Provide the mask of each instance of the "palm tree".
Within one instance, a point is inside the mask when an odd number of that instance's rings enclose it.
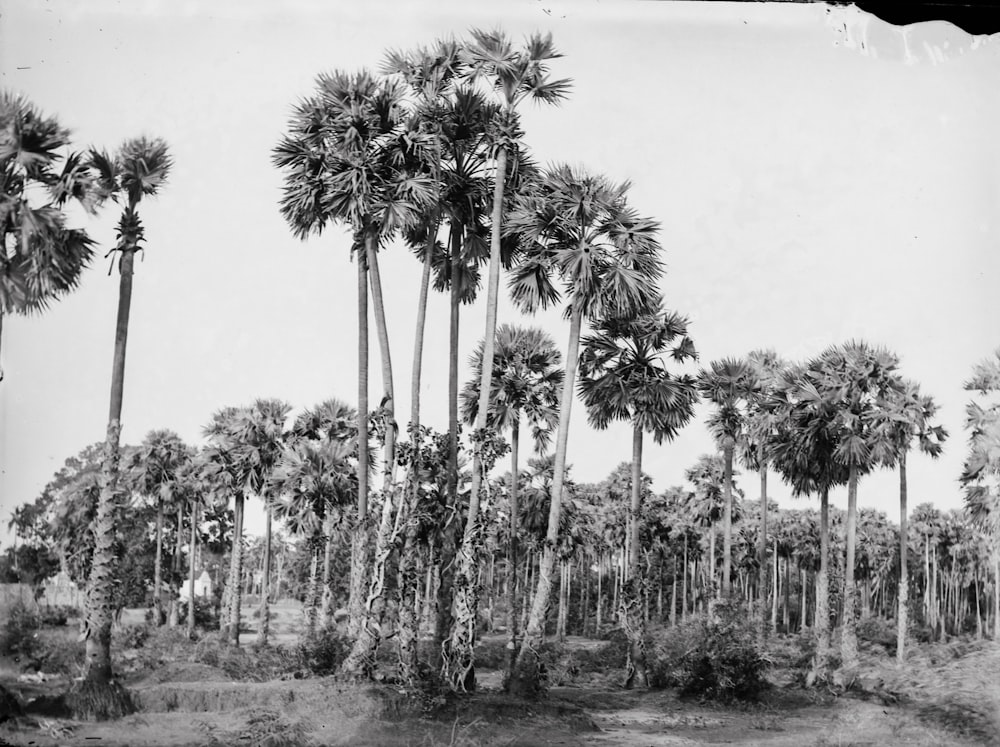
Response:
[[[489,398],[491,410],[487,418],[487,427],[500,432],[510,430],[511,454],[511,477],[508,494],[509,524],[509,538],[507,548],[507,565],[509,576],[507,587],[507,629],[510,658],[507,664],[508,676],[512,670],[518,641],[516,599],[516,571],[518,560],[517,538],[520,516],[518,488],[520,431],[522,419],[530,426],[536,453],[542,454],[545,450],[558,419],[558,406],[563,380],[561,357],[552,338],[540,329],[501,325],[497,331],[491,383],[493,390]],[[473,376],[462,392],[463,419],[470,425],[477,420],[480,399],[478,391],[484,357],[484,345],[482,340],[471,359]],[[452,642],[452,650],[458,658],[460,641],[473,641],[474,630]],[[464,665],[472,672],[473,653],[470,646],[464,652]]]
[[[966,409],[966,429],[970,431],[968,453],[960,480],[965,489],[966,507],[973,521],[987,532],[993,542],[994,600],[994,640],[1000,640],[1000,467],[1000,405],[995,396],[1000,390],[1000,348],[991,358],[979,363],[974,369],[972,377],[964,384],[966,390],[979,392],[981,396],[992,394],[994,399],[984,402],[970,402]]]
[[[763,634],[767,634],[766,616],[767,588],[768,497],[767,493],[768,451],[775,428],[771,414],[766,405],[773,395],[781,374],[788,365],[771,350],[755,350],[747,355],[746,361],[751,368],[757,385],[750,394],[747,425],[742,444],[740,458],[746,468],[758,470],[760,479],[760,517],[761,523],[758,552],[759,583],[761,591],[760,617]],[[776,616],[776,598],[771,597],[772,619]],[[770,588],[771,595],[776,594],[775,590]]]
[[[140,446],[131,456],[126,467],[132,483],[141,494],[154,500],[156,508],[156,552],[154,564],[153,601],[155,625],[163,625],[162,574],[162,548],[164,513],[166,509],[173,509],[177,498],[175,494],[182,471],[192,459],[191,451],[174,431],[167,430],[155,430],[149,432]]]
[[[884,463],[891,451],[881,448],[882,434],[877,426],[879,417],[902,390],[902,380],[897,372],[898,358],[886,349],[871,346],[861,341],[853,341],[823,351],[815,367],[820,396],[825,398],[832,408],[827,428],[834,441],[833,459],[848,469],[848,506],[846,528],[846,557],[843,605],[843,624],[841,638],[841,655],[844,667],[852,667],[857,662],[855,566],[858,480],[880,462]]]
[[[329,547],[331,527],[341,511],[350,505],[350,498],[356,477],[350,463],[354,456],[353,443],[342,441],[317,441],[299,439],[284,447],[279,460],[268,481],[268,491],[275,496],[274,507],[275,516],[284,522],[292,534],[306,541],[310,554],[310,576],[305,608],[306,626],[306,638],[315,636],[318,609],[321,603],[319,591],[319,559],[324,546]]]
[[[717,455],[701,455],[695,464],[684,471],[685,478],[695,489],[688,494],[684,502],[687,518],[695,524],[708,532],[708,574],[711,584],[710,594],[714,598],[718,592],[716,540],[718,522],[725,516],[726,505],[725,496],[726,474],[724,458]],[[738,501],[730,501],[731,515],[734,522],[740,520],[741,512]],[[739,497],[743,492],[737,487],[731,473],[730,478],[731,491]]]
[[[703,396],[716,407],[706,424],[722,449],[724,458],[723,572],[722,591],[727,598],[732,592],[731,572],[732,556],[732,481],[733,458],[736,446],[743,438],[747,427],[748,415],[748,403],[753,397],[758,385],[754,369],[743,360],[727,359],[712,362],[710,368],[702,371],[699,376],[698,386]]]
[[[907,517],[907,454],[915,437],[921,451],[933,457],[940,456],[942,445],[948,434],[942,427],[932,425],[931,421],[938,408],[931,397],[922,395],[916,382],[905,381],[882,406],[878,428],[880,432],[876,445],[885,463],[897,462],[900,484],[899,563],[897,633],[897,661],[902,662],[905,656],[905,641],[908,622],[908,549],[909,537]]]
[[[337,71],[317,77],[317,93],[295,106],[288,133],[273,150],[274,165],[286,172],[281,211],[296,235],[303,239],[313,232],[320,234],[329,221],[345,223],[353,234],[352,252],[358,261],[358,432],[360,443],[368,442],[368,353],[367,300],[369,273],[382,361],[384,394],[380,408],[386,424],[384,492],[389,493],[394,465],[395,429],[392,371],[377,255],[378,244],[398,230],[417,224],[432,201],[437,187],[426,175],[395,167],[405,143],[401,103],[402,83],[381,81],[365,70],[353,75]],[[368,476],[367,449],[359,451],[357,523],[352,544],[351,618],[354,631],[359,628],[364,611],[365,526],[368,514]],[[387,499],[383,518],[391,513],[392,501]],[[380,543],[383,553],[387,536]],[[379,589],[372,599],[381,599]]]
[[[118,242],[113,250],[119,252],[120,285],[113,364],[110,407],[103,468],[101,478],[101,495],[94,524],[95,548],[88,588],[83,636],[86,641],[87,665],[83,680],[73,693],[74,712],[94,718],[111,718],[130,712],[132,707],[125,690],[113,680],[110,657],[112,572],[113,554],[113,507],[118,493],[121,419],[127,334],[132,291],[133,258],[144,240],[144,230],[137,208],[143,197],[156,195],[165,184],[172,164],[164,140],[150,140],[143,137],[125,141],[112,157],[104,152],[92,151],[90,160],[97,173],[97,182],[102,194],[116,201],[123,198],[125,206],[118,224]]]
[[[631,498],[629,511],[627,585],[622,601],[621,621],[631,644],[626,665],[626,687],[647,687],[644,641],[644,618],[639,608],[643,596],[639,565],[639,542],[643,432],[651,432],[657,444],[671,440],[692,419],[698,395],[693,377],[670,375],[663,359],[668,354],[676,364],[697,358],[693,343],[687,334],[687,320],[674,313],[657,309],[637,317],[602,319],[595,325],[595,333],[584,338],[580,364],[581,377],[580,390],[592,425],[603,430],[614,420],[630,421],[634,430],[631,469]]]
[[[91,261],[93,242],[83,230],[67,228],[63,209],[70,200],[75,200],[91,213],[95,212],[99,194],[85,159],[72,152],[65,157],[61,173],[55,169],[63,157],[59,152],[69,147],[69,131],[54,118],[45,116],[26,98],[8,91],[0,92],[0,270],[0,335],[5,314],[26,314],[44,311],[52,301],[77,288],[82,271]],[[32,195],[45,195],[45,201],[39,205]],[[0,366],[0,381],[4,373]]]
[[[536,654],[548,604],[557,542],[573,391],[583,319],[623,317],[649,308],[651,300],[657,298],[656,283],[662,272],[656,238],[657,222],[638,215],[626,202],[628,183],[616,185],[603,176],[594,176],[567,166],[557,166],[550,170],[534,190],[522,198],[508,220],[509,229],[523,236],[526,243],[525,258],[514,271],[510,286],[514,302],[529,310],[550,306],[562,296],[551,276],[557,272],[569,302],[570,329],[555,454],[554,480],[547,535],[525,637],[520,648],[512,691],[532,691],[538,686]]]
[[[816,654],[808,682],[828,676],[830,643],[829,636],[829,489],[848,481],[848,467],[834,459],[837,443],[828,427],[835,413],[835,405],[821,395],[817,360],[805,365],[792,366],[781,376],[772,398],[767,404],[777,427],[771,442],[771,463],[791,487],[795,496],[820,493],[819,551],[814,632],[816,640]]]
[[[229,577],[225,588],[224,608],[220,617],[220,626],[228,641],[234,645],[239,646],[241,598],[244,552],[243,525],[245,501],[247,486],[247,465],[240,452],[239,424],[249,418],[247,408],[227,407],[214,413],[211,422],[202,430],[209,442],[202,452],[203,458],[202,478],[211,488],[211,492],[219,494],[227,501],[231,495],[234,503],[234,523]]]

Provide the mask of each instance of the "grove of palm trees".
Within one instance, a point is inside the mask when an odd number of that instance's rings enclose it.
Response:
[[[155,10],[159,31],[129,11],[53,9],[70,34],[90,28],[147,48],[120,82],[127,112],[102,130],[83,121],[93,105],[34,71],[28,56],[0,93],[0,297],[3,502],[7,531],[0,544],[0,743],[474,745],[743,743],[748,744],[988,744],[1000,740],[1000,355],[986,312],[996,261],[981,262],[968,282],[949,278],[975,262],[995,230],[974,187],[965,202],[924,208],[908,162],[950,126],[981,132],[956,102],[977,86],[996,50],[949,35],[927,68],[887,23],[805,6],[708,9],[692,2],[662,9],[626,4],[621,23],[600,9],[521,8],[506,21],[486,5],[421,18],[391,2],[364,21],[345,10]],[[880,74],[907,113],[931,87],[947,113],[906,137],[862,125],[806,95],[784,99],[763,80],[799,82],[797,67],[758,60],[761,28],[778,56],[831,71],[830,86],[875,96]],[[191,34],[191,57],[176,61],[178,81],[195,62],[205,82],[156,91],[154,64],[175,34]],[[949,130],[945,156],[919,155],[934,195],[959,157],[980,164]],[[794,117],[885,158],[840,160]],[[332,39],[307,52],[309,19],[335,21]],[[27,30],[53,23],[24,3],[12,15]],[[644,70],[644,51],[693,64]],[[151,80],[125,97],[135,71]],[[750,104],[747,89],[776,103]]]

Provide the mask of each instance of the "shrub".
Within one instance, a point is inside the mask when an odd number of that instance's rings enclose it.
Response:
[[[209,628],[217,628],[219,623],[218,613],[213,600],[196,597],[194,601],[194,619],[196,627]],[[187,600],[180,600],[178,603],[178,625],[186,627],[189,604]]]
[[[142,647],[150,636],[152,628],[149,625],[143,624],[141,625],[129,625],[123,626],[113,633],[114,637],[113,642],[114,647],[124,649],[137,649]]]
[[[32,657],[38,652],[40,644],[38,637],[38,632],[42,624],[40,615],[19,600],[10,607],[7,620],[0,632],[0,652],[21,657]]]
[[[857,622],[856,631],[858,641],[870,644],[873,648],[881,653],[895,653],[897,631],[895,622],[876,617],[867,617]]]
[[[69,620],[80,616],[80,611],[76,608],[69,605],[54,605],[41,608],[40,613],[41,624],[46,626],[57,627],[65,626]]]
[[[302,641],[297,648],[297,654],[301,668],[316,675],[322,676],[335,673],[350,652],[350,642],[339,634],[335,628],[325,628],[320,631],[313,638]]]
[[[714,611],[683,626],[668,651],[668,659],[677,656],[677,665],[673,673],[682,695],[703,697],[723,700],[755,698],[767,685],[764,675],[770,663],[758,644],[752,617],[740,602],[720,601],[715,606]]]

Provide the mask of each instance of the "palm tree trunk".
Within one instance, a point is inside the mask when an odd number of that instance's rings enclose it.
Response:
[[[234,530],[230,582],[229,620],[227,638],[232,644],[238,646],[239,642],[243,565],[244,556],[243,543],[244,499],[242,492],[237,492],[234,497]]]
[[[813,667],[813,677],[820,676],[825,678],[828,672],[830,644],[829,633],[829,491],[824,487],[821,491],[820,526],[820,564],[816,586],[816,605],[815,620],[816,656]],[[806,597],[805,586],[803,587],[803,601]]]
[[[770,630],[777,630],[778,607],[779,585],[779,562],[777,538],[773,542],[772,577],[770,595],[771,606],[770,615]]]
[[[723,548],[724,552],[723,565],[723,580],[722,589],[724,596],[729,597],[732,592],[731,567],[732,555],[732,478],[734,443],[728,437],[724,446],[724,527]]]
[[[315,637],[317,624],[318,575],[318,565],[319,555],[315,540],[313,537],[310,546],[310,572],[304,608],[306,623],[306,640],[311,640]]]
[[[857,485],[858,479],[857,468],[852,465],[849,470],[848,493],[848,506],[846,528],[846,558],[843,600],[843,622],[841,638],[841,654],[844,667],[852,667],[857,664],[858,656],[856,624],[857,626],[856,605],[855,564],[857,525]]]
[[[642,509],[641,476],[643,429],[636,423],[633,427],[633,442],[631,472],[631,497],[629,510],[627,583],[622,597],[621,622],[625,634],[629,642],[629,647],[626,659],[626,674],[624,686],[627,690],[636,687],[645,689],[648,685],[644,639],[645,629],[644,620],[640,608],[644,584],[639,572],[639,516]]]
[[[520,649],[510,692],[525,695],[535,693],[540,685],[537,654],[544,632],[543,626],[548,608],[558,535],[562,496],[566,465],[570,417],[573,398],[583,315],[582,306],[578,302],[573,304],[563,386],[561,397],[551,501],[546,538],[539,567],[537,585],[532,600],[528,625]]]
[[[907,626],[908,600],[908,565],[907,552],[908,548],[907,501],[906,449],[900,451],[899,473],[900,489],[899,559],[900,564],[898,590],[897,634],[897,646],[896,657],[898,662],[902,663],[905,658],[905,642]]]
[[[682,588],[681,611],[681,616],[682,622],[687,621],[688,611],[688,569],[689,565],[688,556],[688,537],[685,531],[684,544],[684,562],[682,574],[683,583]]]
[[[711,588],[710,593],[712,597],[717,596],[718,591],[716,557],[716,527],[714,522],[709,525],[709,572]]]
[[[324,556],[322,578],[322,588],[320,618],[324,626],[328,624],[333,613],[332,605],[333,601],[331,582],[331,569],[333,546],[333,524],[331,516],[327,516],[324,529],[325,540],[324,545]],[[279,572],[279,585],[280,583],[280,570]]]
[[[270,592],[272,525],[273,514],[271,504],[267,497],[263,495],[266,506],[266,518],[264,542],[262,565],[262,577],[260,595],[260,614],[257,641],[257,646],[266,646],[268,642],[270,615]]]
[[[95,543],[86,597],[83,636],[86,642],[86,661],[83,680],[68,696],[67,703],[75,718],[87,720],[117,718],[134,712],[135,708],[128,693],[113,676],[111,661],[112,594],[114,583],[114,509],[118,500],[121,419],[127,338],[132,290],[132,280],[135,245],[122,250],[120,265],[120,279],[108,425],[100,479],[100,491],[93,529]]]
[[[163,624],[162,581],[162,556],[163,534],[164,510],[162,497],[158,495],[157,500],[156,535],[156,552],[154,564],[153,601],[154,625],[158,627]]]
[[[762,462],[760,469],[760,479],[761,495],[760,500],[761,522],[761,533],[759,541],[758,558],[759,566],[758,579],[759,589],[761,626],[765,637],[768,631],[766,621],[768,593],[767,584],[767,467]],[[772,588],[770,594],[775,593]]]
[[[509,538],[507,550],[508,580],[506,592],[508,651],[508,659],[505,673],[508,680],[513,672],[519,640],[518,631],[518,618],[516,600],[516,584],[518,556],[517,548],[519,521],[519,420],[515,418],[511,427],[511,483],[509,489]]]
[[[993,615],[993,637],[994,641],[1000,641],[1000,552],[995,550],[993,559],[994,563],[994,589],[993,600],[994,604]]]
[[[600,637],[602,624],[604,600],[603,578],[604,574],[604,561],[603,554],[599,554],[597,564],[598,568],[597,579],[597,599],[595,619],[595,637]]]
[[[358,483],[357,513],[352,537],[348,636],[353,639],[357,638],[362,622],[364,611],[364,593],[366,576],[368,536],[367,526],[368,512],[368,478],[369,474],[368,451],[368,417],[369,413],[368,380],[369,372],[367,262],[363,251],[358,251],[357,256],[358,367],[358,413],[357,417],[358,449],[357,479]]]
[[[180,572],[182,565],[181,559],[182,555],[183,527],[183,507],[178,505],[177,512],[177,529],[175,534],[176,542],[171,564],[172,573],[175,578]],[[169,607],[167,624],[169,628],[176,628],[179,620],[179,612],[178,608],[179,594],[175,592],[171,583],[171,597]]]
[[[461,271],[462,228],[454,222],[450,228],[449,244],[450,258],[450,279],[448,414],[448,451],[447,494],[448,506],[457,513],[458,499],[458,456],[459,336],[460,309],[461,299],[460,288],[457,280]],[[435,632],[434,645],[435,664],[441,665],[445,648],[450,646],[450,642],[446,642],[452,626],[452,589],[454,572],[455,547],[457,540],[457,520],[451,520],[442,533],[440,557],[440,582],[437,588]]]
[[[191,514],[191,524],[189,558],[188,601],[187,635],[189,639],[193,639],[195,631],[195,580],[196,560],[198,503],[192,503]]]
[[[672,580],[671,605],[669,618],[671,627],[676,627],[677,621],[677,581],[676,562],[673,569]]]

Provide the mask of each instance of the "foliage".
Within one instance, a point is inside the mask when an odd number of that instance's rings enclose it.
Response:
[[[674,645],[683,641],[684,649],[677,660],[676,681],[683,695],[722,700],[749,700],[757,698],[768,685],[765,674],[771,663],[757,641],[757,633],[751,616],[745,606],[738,602],[718,601],[711,613],[693,621]]]
[[[57,627],[65,626],[70,619],[79,618],[81,613],[79,609],[70,605],[44,605],[39,610],[39,614],[42,626]]]
[[[17,655],[23,657],[31,657],[39,651],[39,643],[38,632],[42,624],[40,615],[18,599],[9,609],[7,618],[0,632],[0,652],[9,655]]]
[[[208,599],[196,596],[194,600],[194,622],[196,627],[207,629],[212,629],[217,626],[219,622],[218,611],[214,599]],[[178,623],[181,627],[186,625],[189,602],[186,598],[177,603]]]
[[[302,669],[318,676],[324,676],[336,673],[350,652],[350,641],[344,637],[333,627],[326,627],[319,631],[314,636],[299,643],[296,652]]]

